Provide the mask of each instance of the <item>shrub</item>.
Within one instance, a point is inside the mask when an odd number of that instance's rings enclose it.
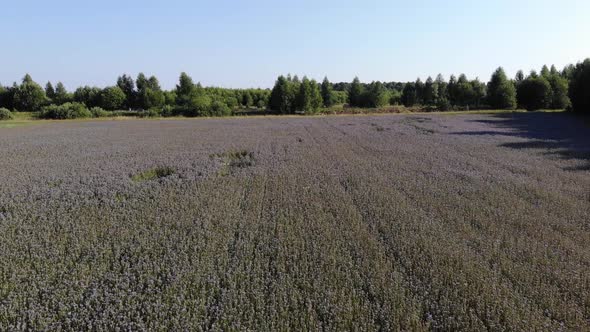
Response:
[[[149,109],[149,110],[141,112],[139,114],[140,117],[146,117],[150,118],[161,117],[162,115],[162,108],[158,107],[153,107]]]
[[[13,118],[12,114],[9,109],[4,108],[0,108],[0,120],[9,120]]]
[[[39,115],[40,118],[47,119],[69,119],[86,118],[94,116],[86,107],[84,104],[74,102],[72,103],[66,103],[62,105],[50,105],[43,108]]]
[[[220,101],[214,101],[211,105],[209,109],[206,113],[207,116],[226,116],[231,115],[232,112],[230,108],[224,103]]]
[[[99,107],[94,107],[90,109],[90,113],[92,114],[92,117],[97,118],[108,117],[112,115],[113,114]]]
[[[164,105],[161,110],[161,116],[164,117],[168,117],[173,116],[175,115],[175,111],[173,106],[169,105]]]

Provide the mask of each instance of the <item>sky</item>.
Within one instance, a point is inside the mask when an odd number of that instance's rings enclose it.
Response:
[[[554,64],[559,68],[590,56],[590,0],[496,0],[492,1],[460,0],[435,1],[359,0],[294,1],[262,0],[238,1],[221,0],[213,1],[126,1],[122,0],[82,1],[59,0],[49,1],[20,1],[0,0],[0,28],[3,46],[0,52],[0,84],[8,85],[29,73],[40,84],[62,81],[70,91],[81,85],[114,86],[117,76],[126,73],[136,77],[139,72],[156,76],[165,89],[173,88],[181,72],[186,72],[204,85],[233,88],[272,87],[277,75],[291,73],[320,80],[326,75],[332,82],[351,81],[356,75],[363,81],[412,81],[441,73],[447,78],[452,74],[464,73],[469,77],[487,81],[494,70],[502,65],[511,77],[518,69],[539,71],[543,64]]]

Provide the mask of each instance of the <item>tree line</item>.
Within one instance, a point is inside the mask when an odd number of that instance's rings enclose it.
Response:
[[[174,89],[167,91],[162,89],[157,78],[140,73],[135,79],[125,74],[118,77],[115,85],[102,88],[87,86],[79,87],[73,92],[69,92],[62,83],[58,82],[55,86],[49,81],[43,89],[29,74],[25,75],[20,84],[15,83],[9,87],[0,86],[0,108],[26,112],[39,112],[41,117],[56,118],[70,118],[109,115],[108,111],[133,110],[151,112],[155,115],[171,116],[175,115],[194,116],[221,116],[231,114],[232,110],[251,108],[266,109],[270,93],[270,89],[228,89],[213,87],[202,87],[200,83],[194,83],[191,77],[185,73],[180,74],[179,82]]]
[[[454,110],[487,109],[513,109],[520,108],[532,111],[542,109],[572,109],[581,112],[589,112],[590,83],[589,78],[590,58],[576,65],[568,65],[559,72],[555,66],[543,66],[540,72],[532,71],[526,76],[519,70],[514,79],[509,79],[501,66],[491,76],[489,82],[483,83],[477,78],[469,80],[463,73],[457,78],[453,74],[447,82],[440,73],[434,80],[431,76],[423,83],[419,78],[414,82],[383,82],[375,81],[368,84],[361,83],[357,76],[350,82],[330,83],[326,77],[321,84],[304,77],[302,81],[296,76],[279,76],[270,95],[269,108],[280,113],[314,113],[338,103],[347,103],[350,107],[369,108],[378,108],[390,105],[402,105],[406,107],[419,107],[441,111]]]
[[[414,82],[381,82],[361,83],[357,76],[352,82],[331,83],[326,77],[321,83],[309,78],[287,75],[278,77],[272,89],[228,89],[202,86],[185,73],[181,73],[178,83],[173,90],[163,90],[155,76],[148,77],[141,72],[136,79],[124,74],[118,77],[115,85],[103,88],[83,86],[70,93],[60,81],[55,86],[49,81],[43,89],[27,73],[20,84],[15,83],[7,87],[0,85],[0,108],[7,114],[8,110],[37,112],[46,117],[65,118],[108,115],[108,111],[125,110],[142,110],[154,115],[217,116],[229,115],[236,109],[253,108],[284,114],[304,113],[313,114],[339,104],[347,104],[351,107],[366,108],[379,108],[389,105],[424,108],[430,110],[510,109],[520,108],[528,110],[549,109],[571,109],[578,112],[590,113],[590,58],[575,65],[568,65],[559,72],[555,66],[543,66],[539,73],[532,71],[527,76],[520,70],[513,79],[509,79],[501,66],[492,74],[489,82],[484,83],[477,79],[468,79],[463,73],[457,77],[452,75],[448,81],[439,73],[434,80],[430,76],[423,83],[419,78]]]

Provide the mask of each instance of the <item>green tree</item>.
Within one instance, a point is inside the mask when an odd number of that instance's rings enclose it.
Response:
[[[290,113],[290,105],[292,101],[288,99],[290,99],[290,81],[282,75],[278,77],[278,78],[271,92],[269,103],[269,108],[274,111],[284,114]]]
[[[551,88],[551,100],[549,108],[554,109],[566,109],[570,104],[570,100],[568,94],[568,83],[567,79],[563,78],[560,74],[556,73],[550,75],[548,80],[550,84]]]
[[[389,104],[392,105],[399,105],[401,102],[402,96],[401,92],[395,89],[391,91],[389,97]]]
[[[100,88],[94,87],[85,86],[77,88],[74,94],[73,98],[75,102],[81,103],[85,104],[88,108],[96,107],[99,106],[101,97],[102,90]]]
[[[569,85],[569,95],[573,111],[579,113],[590,114],[590,57],[582,62],[576,65],[571,74],[571,79]]]
[[[126,96],[122,89],[117,86],[108,87],[103,89],[100,95],[100,107],[107,110],[115,110],[119,109],[125,105],[126,100]]]
[[[136,97],[136,106],[144,110],[147,110],[154,107],[161,107],[165,102],[165,98],[164,94],[161,89],[159,82],[155,76],[151,76],[148,80],[143,73],[140,73],[136,81],[137,88]]]
[[[389,103],[389,95],[387,91],[381,82],[377,81],[371,83],[368,88],[366,92],[366,97],[362,98],[365,100],[363,107],[370,107],[377,108],[385,106]]]
[[[448,85],[448,95],[449,103],[452,105],[457,105],[457,93],[458,95],[457,88],[457,79],[455,75],[451,75],[450,78]]]
[[[514,85],[507,77],[502,67],[499,67],[493,74],[487,88],[488,96],[488,102],[491,107],[498,109],[516,109],[516,89]]]
[[[45,87],[45,91],[46,97],[50,99],[52,102],[55,98],[55,90],[51,82],[47,82],[46,86]]]
[[[439,95],[438,86],[432,78],[433,77],[428,77],[425,83],[424,88],[424,104],[429,105],[435,105],[435,104],[438,99]]]
[[[438,89],[438,97],[435,102],[438,109],[444,111],[450,109],[449,92],[449,86],[442,75],[443,74],[438,74],[435,80],[435,83]]]
[[[401,100],[404,106],[409,107],[413,106],[415,105],[417,101],[416,90],[414,84],[415,83],[410,82],[405,84],[403,89],[402,96]]]
[[[55,93],[53,100],[54,103],[58,105],[65,104],[63,103],[71,102],[73,98],[72,95],[70,95],[65,87],[62,82],[58,82],[56,86]]]
[[[333,87],[331,83],[329,81],[327,77],[324,77],[324,78],[321,85],[321,94],[323,101],[324,107],[329,107],[333,105],[334,105]]]
[[[9,105],[9,99],[11,99],[9,96],[9,90],[0,84],[0,108],[7,108],[7,109],[11,107],[11,105]]]
[[[424,100],[425,84],[420,80],[422,79],[418,78],[417,79],[414,84],[415,91],[416,97],[416,103],[420,105],[422,105],[424,104]]]
[[[473,99],[474,105],[473,105],[476,109],[481,107],[481,105],[484,100],[486,96],[486,87],[484,83],[480,82],[478,78],[476,78],[470,82],[473,90]]]
[[[541,70],[541,76],[547,79],[548,79],[550,75],[550,71],[548,67],[546,66],[548,65],[543,65],[542,69]]]
[[[364,92],[364,88],[360,82],[359,78],[355,77],[352,82],[349,89],[348,94],[348,102],[350,106],[352,106],[357,107],[362,106],[362,96]]]
[[[133,78],[125,74],[118,77],[117,82],[117,86],[124,92],[125,96],[125,101],[121,107],[128,108],[135,108],[135,97],[136,99],[135,84]]]
[[[521,107],[529,111],[539,110],[547,106],[551,101],[551,89],[550,84],[544,76],[534,77],[530,76],[519,84],[517,92],[518,104]]]
[[[575,70],[575,66],[572,64],[568,64],[570,65],[565,66],[561,73],[561,76],[569,81],[570,80],[573,78]]]
[[[241,103],[244,107],[249,108],[252,106],[253,106],[254,102],[252,95],[249,91],[245,91],[242,95],[242,98]]]
[[[296,102],[298,111],[310,114],[316,113],[322,106],[323,102],[320,90],[316,81],[312,80],[311,81],[306,77],[304,77],[299,86],[299,90]]]
[[[465,74],[461,74],[457,81],[456,88],[456,96],[455,94],[456,101],[456,105],[465,107],[469,107],[470,105],[474,104],[475,94],[473,88],[471,84],[468,80]]]
[[[179,106],[185,106],[190,104],[192,98],[195,92],[196,87],[191,77],[184,72],[182,72],[179,79],[179,83],[176,87],[176,101]]]
[[[521,82],[525,80],[525,76],[522,70],[518,70],[518,71],[515,77],[515,83],[517,87]]]
[[[177,99],[176,92],[174,91],[163,91],[165,105],[171,105],[169,106],[176,105],[176,97]]]
[[[21,111],[35,112],[40,110],[41,106],[46,102],[46,97],[45,92],[41,86],[34,82],[29,74],[26,74],[22,81],[22,84],[17,87],[14,93],[14,98],[13,103],[16,110]]]

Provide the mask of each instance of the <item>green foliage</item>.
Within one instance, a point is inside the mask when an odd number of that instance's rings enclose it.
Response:
[[[364,92],[364,87],[362,86],[358,77],[355,77],[352,82],[349,89],[348,94],[348,102],[350,106],[358,107],[362,107],[363,102],[362,101],[362,96]]]
[[[143,73],[140,73],[136,81],[137,87],[136,106],[141,109],[145,110],[150,109],[156,107],[161,107],[166,102],[164,93],[162,91],[158,81],[156,77],[152,75],[148,80]]]
[[[13,119],[13,116],[9,109],[4,108],[0,108],[0,121],[4,120],[8,120]]]
[[[525,80],[525,76],[522,70],[518,70],[518,71],[515,77],[515,84],[518,86],[521,82]]]
[[[58,105],[73,101],[73,95],[69,93],[68,92],[63,84],[64,83],[59,82],[56,86],[54,96],[51,98],[53,103]]]
[[[101,102],[101,94],[102,90],[98,87],[94,87],[84,86],[85,87],[80,87],[75,90],[73,97],[73,101],[80,103],[84,103],[88,107],[97,107]]]
[[[136,98],[135,83],[132,77],[129,76],[125,74],[118,77],[117,82],[117,86],[123,93],[125,97],[123,103],[119,106],[117,108],[123,107],[127,109],[134,108],[136,103]],[[144,74],[139,74],[142,75]]]
[[[67,103],[60,105],[50,105],[43,108],[39,115],[40,118],[45,119],[57,119],[55,120],[67,119],[88,118],[93,116],[92,112],[88,110],[84,104],[74,102],[72,103]]]
[[[179,83],[176,87],[176,103],[180,106],[188,106],[191,102],[194,97],[196,87],[191,77],[187,74],[183,72],[180,76]]]
[[[333,90],[332,84],[329,81],[327,77],[325,77],[321,85],[321,94],[323,101],[323,106],[325,107],[329,107],[335,104],[335,100]]]
[[[1,85],[0,86],[0,108],[6,108],[10,109],[13,108],[13,103],[14,89],[10,87],[6,88]]]
[[[410,83],[405,84],[402,94],[402,96],[401,101],[403,105],[407,107],[411,107],[415,105],[417,102],[417,96],[416,89],[414,83],[408,82]]]
[[[428,77],[425,84],[424,89],[424,99],[423,101],[425,105],[432,105],[436,104],[436,103],[439,98],[439,87],[437,83],[435,83],[431,77]]]
[[[392,90],[389,95],[389,104],[392,105],[400,105],[401,103],[402,95],[400,91],[396,90]]]
[[[14,93],[14,108],[19,111],[34,112],[38,111],[45,102],[46,98],[45,92],[42,87],[33,81],[30,75],[27,74],[23,79],[21,85],[17,87]]]
[[[499,109],[516,109],[516,89],[514,85],[507,77],[502,67],[500,67],[494,72],[488,85],[488,102],[492,108]]]
[[[552,71],[548,79],[551,89],[551,100],[548,106],[551,109],[566,109],[570,104],[570,100],[568,94],[568,81],[559,74]],[[552,65],[552,69],[554,68]]]
[[[319,86],[315,80],[310,80],[306,77],[304,77],[303,80],[299,86],[299,91],[296,97],[296,106],[297,111],[302,112],[308,114],[312,114],[317,113],[322,106],[323,102]]]
[[[209,114],[212,103],[212,99],[208,96],[201,93],[194,93],[191,99],[187,101],[185,105],[181,106],[182,114],[189,117],[203,116],[207,116]]]
[[[100,94],[100,107],[101,107],[107,110],[117,110],[122,108],[125,104],[126,96],[122,89],[117,86],[111,86],[113,87],[108,87],[102,90]]]
[[[389,98],[390,98],[389,94],[381,82],[377,81],[371,83],[368,88],[363,94],[361,99],[362,103],[361,107],[365,107],[378,108],[389,104]]]
[[[291,94],[290,87],[291,83],[282,75],[278,77],[278,78],[271,92],[269,103],[269,108],[274,111],[284,114],[293,113],[292,105],[294,104],[293,96]]]
[[[529,77],[523,81],[518,86],[517,94],[518,100],[518,105],[523,108],[530,111],[538,110],[547,107],[551,102],[551,88],[550,84],[544,76],[540,76],[538,77]]]
[[[343,104],[347,103],[348,99],[348,92],[346,91],[333,91],[332,95],[334,104]]]
[[[92,115],[93,118],[99,118],[108,117],[112,115],[112,113],[105,110],[99,107],[93,107],[89,110]]]
[[[208,109],[200,115],[209,116],[228,116],[232,114],[232,112],[231,108],[221,101],[213,101]]]
[[[54,100],[56,93],[54,88],[51,82],[47,82],[45,89],[46,97],[50,99],[52,101]]]
[[[249,91],[245,91],[242,95],[242,98],[241,103],[244,107],[248,108],[252,106],[253,106],[254,102],[252,95]]]
[[[176,105],[177,101],[176,102],[177,96],[175,91],[165,91],[163,92],[164,96],[164,101],[165,105]]]
[[[590,114],[590,57],[582,62],[576,65],[571,74],[571,80],[569,86],[569,95],[573,111],[579,113]]]

